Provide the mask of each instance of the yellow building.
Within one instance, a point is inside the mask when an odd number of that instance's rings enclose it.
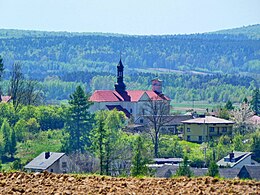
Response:
[[[188,141],[197,142],[201,143],[210,140],[211,138],[223,135],[231,135],[232,133],[232,129],[234,122],[232,121],[227,120],[211,116],[206,116],[203,118],[198,118],[182,121],[184,125],[184,134],[183,138]]]

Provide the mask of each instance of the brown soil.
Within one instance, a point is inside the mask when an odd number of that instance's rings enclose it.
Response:
[[[20,173],[0,173],[0,193],[3,194],[260,194],[260,182],[253,181],[229,180],[221,180],[209,177],[197,178],[192,179],[184,177],[173,179],[145,178],[147,179],[125,178],[116,178],[97,176],[78,176],[46,173],[38,173],[32,174]]]

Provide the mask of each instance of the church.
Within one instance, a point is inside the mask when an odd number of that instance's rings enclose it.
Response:
[[[164,101],[167,105],[169,113],[170,111],[170,98],[166,96],[162,93],[162,81],[157,78],[151,81],[151,90],[126,90],[126,86],[124,82],[124,67],[121,58],[117,66],[117,84],[116,82],[114,90],[96,90],[89,99],[93,104],[90,109],[91,113],[100,110],[111,110],[116,109],[125,113],[126,117],[134,119],[134,123],[143,123],[143,118],[140,116],[145,115],[147,109],[146,104],[150,101]]]

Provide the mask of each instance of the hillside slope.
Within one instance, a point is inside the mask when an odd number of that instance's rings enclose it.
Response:
[[[139,68],[143,69],[152,68],[162,68],[174,70],[191,71],[227,73],[234,74],[245,72],[255,73],[260,71],[260,40],[251,39],[244,35],[208,34],[180,35],[158,36],[137,36],[85,33],[48,32],[32,31],[4,30],[0,30],[0,54],[4,59],[7,71],[14,61],[20,61],[24,66],[26,72],[36,75],[39,73],[60,71],[83,70],[113,72],[121,51],[124,64],[129,68]],[[258,35],[258,30],[253,31]]]

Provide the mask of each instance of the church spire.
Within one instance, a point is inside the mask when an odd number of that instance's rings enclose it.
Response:
[[[120,55],[120,60],[117,66],[117,83],[115,85],[115,90],[119,92],[124,92],[126,89],[126,87],[123,81],[123,72],[124,68],[121,58],[121,52]]]

